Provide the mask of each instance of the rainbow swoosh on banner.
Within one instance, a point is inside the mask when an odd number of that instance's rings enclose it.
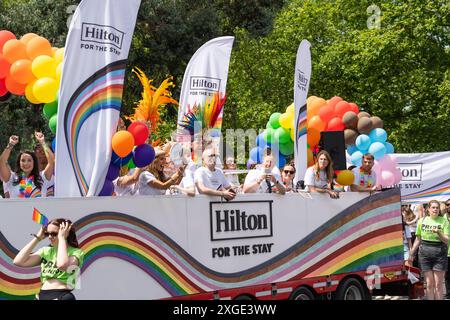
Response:
[[[403,252],[402,229],[400,214],[399,195],[388,191],[371,196],[369,200],[363,200],[347,208],[292,246],[265,262],[245,270],[231,273],[225,273],[212,270],[197,260],[162,231],[144,221],[132,216],[116,212],[99,212],[88,215],[75,223],[81,246],[85,253],[85,259],[82,268],[82,273],[92,265],[95,261],[104,257],[114,257],[127,261],[136,266],[156,281],[172,296],[191,294],[221,289],[253,285],[347,272],[366,270],[369,265],[376,265],[383,267],[403,264]],[[3,267],[0,273],[0,299],[32,299],[34,294],[39,291],[39,268],[24,269],[14,266],[12,261],[18,250],[11,245],[0,232],[0,263]],[[209,233],[204,236],[209,239]]]
[[[306,104],[300,108],[299,115],[297,122],[297,138],[296,143],[297,143],[299,138],[307,133],[307,108]]]
[[[407,200],[426,201],[434,199],[439,197],[446,196],[450,196],[450,179],[449,179],[421,191],[402,196],[402,200]]]
[[[64,129],[68,151],[81,194],[86,196],[89,186],[79,164],[78,147],[78,140],[81,129],[83,125],[91,115],[102,110],[109,109],[114,109],[120,112],[126,63],[126,60],[121,60],[110,64],[98,71],[84,82],[75,92],[69,101],[64,117]]]

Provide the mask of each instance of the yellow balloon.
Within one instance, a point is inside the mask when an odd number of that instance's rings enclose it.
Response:
[[[57,64],[61,63],[63,61],[64,55],[64,48],[60,48],[58,49],[54,52],[53,57],[55,59],[56,63]]]
[[[294,142],[295,138],[295,130],[294,129],[290,129],[290,137],[293,142]]]
[[[337,175],[336,182],[338,183],[345,186],[349,186],[349,185],[353,184],[354,180],[354,174],[352,171],[348,170],[343,170]]]
[[[36,81],[37,80],[34,80],[28,84],[25,89],[25,96],[28,101],[33,104],[41,104],[42,102],[35,97],[33,91],[33,87]]]
[[[282,127],[286,129],[293,127],[293,114],[283,113],[279,118],[279,122],[281,126]]]
[[[58,83],[60,83],[62,74],[62,66],[63,66],[62,62],[60,63],[59,64],[56,69],[56,79]]]
[[[293,103],[287,107],[286,112],[286,113],[290,113],[295,114],[295,110],[294,103]]]
[[[31,68],[34,75],[38,78],[50,77],[51,78],[56,78],[56,67],[57,65],[54,58],[44,55],[42,55],[37,57],[32,61],[32,64]]]
[[[48,77],[37,79],[33,86],[33,93],[35,97],[43,103],[49,103],[55,101],[57,96],[58,86],[57,82],[55,79]]]

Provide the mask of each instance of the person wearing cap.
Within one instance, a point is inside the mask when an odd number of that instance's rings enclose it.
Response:
[[[204,165],[196,170],[194,175],[194,179],[195,185],[199,193],[208,195],[224,197],[227,200],[231,200],[235,198],[236,194],[232,188],[231,184],[229,183],[222,170],[216,167],[216,162],[218,156],[214,148],[210,147],[204,151],[202,156]]]
[[[182,181],[183,175],[184,167],[180,167],[174,174],[167,178],[164,173],[164,167],[167,165],[165,152],[161,148],[157,147],[155,149],[155,158],[151,164],[146,168],[148,169],[144,171],[139,175],[138,184],[138,188],[137,195],[164,195],[169,188],[173,185],[177,185]]]

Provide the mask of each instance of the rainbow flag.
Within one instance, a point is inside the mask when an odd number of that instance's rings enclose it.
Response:
[[[32,219],[32,220],[38,223],[38,224],[45,225],[48,223],[48,218],[37,210],[35,207],[33,212]]]

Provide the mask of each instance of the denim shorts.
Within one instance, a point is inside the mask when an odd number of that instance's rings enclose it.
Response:
[[[420,267],[423,272],[430,271],[447,271],[448,265],[448,258],[447,260],[448,249],[446,245],[442,242],[436,243],[431,242],[422,240],[419,249],[419,263]]]

